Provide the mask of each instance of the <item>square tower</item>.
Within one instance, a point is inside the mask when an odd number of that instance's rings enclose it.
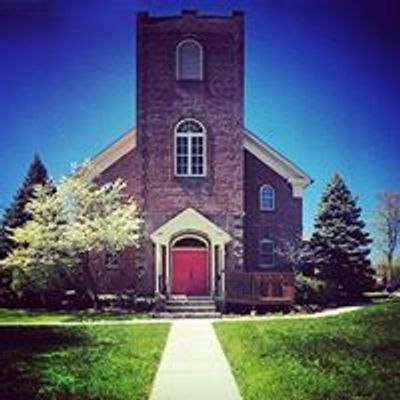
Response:
[[[146,217],[147,228],[150,232],[184,209],[191,207],[203,214],[225,229],[232,230],[229,220],[241,215],[243,211],[243,63],[243,13],[234,11],[231,16],[200,16],[194,11],[182,11],[181,15],[170,17],[153,17],[145,13],[138,13],[137,20],[137,108],[138,147],[141,157],[143,211]]]

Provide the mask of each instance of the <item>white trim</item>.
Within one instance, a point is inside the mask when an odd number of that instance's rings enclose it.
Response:
[[[183,233],[183,234],[176,237],[172,240],[171,241],[171,247],[174,248],[176,243],[177,242],[183,239],[184,239],[188,238],[197,240],[205,244],[205,247],[208,248],[209,246],[209,242],[200,235],[198,235],[190,233]]]
[[[132,128],[120,137],[105,149],[89,160],[88,166],[81,171],[84,175],[90,179],[93,179],[102,173],[121,158],[129,152],[135,149],[137,145],[137,140],[136,129]]]
[[[181,178],[201,178],[207,176],[207,132],[205,127],[201,122],[194,118],[184,118],[178,122],[175,126],[174,131],[174,176]],[[192,138],[200,136],[203,140],[203,174],[192,174]],[[179,174],[177,170],[178,169],[177,156],[177,137],[188,137],[188,174]],[[185,133],[176,131],[183,122],[193,122],[201,126],[202,131],[201,133],[195,132],[185,132]]]
[[[203,233],[210,242],[210,244],[219,244],[224,245],[230,241],[231,241],[231,236],[225,231],[197,211],[190,207],[189,207],[159,227],[151,233],[150,237],[153,242],[162,244],[169,245],[171,238],[177,236],[187,233],[199,232]]]
[[[271,147],[262,141],[249,131],[243,127],[244,138],[243,143],[244,149],[248,151],[256,157],[262,162],[288,181],[292,186],[293,196],[301,198],[303,194],[304,189],[312,183],[312,179],[299,168]],[[130,151],[135,149],[137,145],[137,133],[135,128],[132,128],[99,154],[92,158],[89,166],[85,171],[92,180],[103,172],[110,166]],[[205,150],[206,155],[205,164],[207,170],[207,142]]]
[[[162,258],[162,247],[160,244],[156,244],[156,262],[155,281],[155,293],[158,294],[160,293],[160,289],[159,285],[161,274],[161,270],[162,270],[161,266]]]
[[[166,255],[165,260],[166,258],[166,264],[165,268],[166,274],[165,280],[166,290],[167,295],[169,295],[171,292],[171,283],[170,279],[171,273],[170,275],[171,259],[171,255],[169,243],[168,242],[165,246]]]
[[[274,211],[275,209],[275,189],[269,184],[262,184],[259,189],[259,209],[262,211]],[[271,192],[272,207],[266,207],[263,201],[264,200],[264,196],[263,192],[268,188]]]
[[[302,197],[303,190],[312,183],[312,179],[299,168],[267,144],[246,129],[244,129],[244,148],[277,173],[288,181],[292,186],[292,192],[294,197]]]
[[[221,293],[219,294],[224,300],[225,296],[225,246],[219,246],[220,250],[220,261],[221,281]]]
[[[176,47],[175,51],[176,59],[176,71],[175,77],[177,81],[203,81],[203,51],[203,47],[197,40],[189,38],[190,39],[185,39],[179,42]],[[195,44],[195,46],[199,48],[200,54],[200,74],[199,78],[195,79],[183,79],[179,77],[179,48],[186,43],[190,43]]]

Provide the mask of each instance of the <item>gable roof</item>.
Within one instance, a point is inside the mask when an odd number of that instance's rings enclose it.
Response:
[[[245,128],[243,128],[244,136],[244,140],[243,144],[245,149],[270,168],[285,179],[292,184],[294,196],[301,197],[303,189],[312,183],[312,179],[303,171],[297,166],[282,155],[254,134]],[[133,150],[137,147],[137,133],[136,128],[131,128],[110,145],[91,159],[90,160],[90,175],[93,179],[129,152]]]
[[[136,128],[131,128],[112,143],[89,160],[89,167],[85,169],[85,174],[91,179],[92,179],[99,175],[107,169],[113,164],[125,155],[136,148],[137,142]]]
[[[225,231],[203,215],[191,207],[188,207],[159,227],[151,233],[150,237],[155,243],[168,244],[172,236],[178,233],[187,231],[198,232],[202,232],[207,234],[209,239],[214,243],[225,244],[232,240],[231,236]]]
[[[313,182],[312,178],[301,169],[253,133],[245,128],[244,129],[244,148],[273,170],[292,184],[302,186],[305,188]]]

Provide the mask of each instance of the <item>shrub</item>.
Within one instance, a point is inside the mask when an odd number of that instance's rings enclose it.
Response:
[[[296,303],[302,305],[312,305],[310,304],[326,305],[328,301],[328,289],[326,283],[318,279],[313,277],[309,277],[302,274],[297,274],[295,283],[296,289]]]

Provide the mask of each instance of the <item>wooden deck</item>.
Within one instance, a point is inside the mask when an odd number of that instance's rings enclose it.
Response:
[[[236,303],[260,305],[284,305],[293,304],[295,292],[294,285],[294,273],[288,272],[231,272],[226,274],[226,292],[225,301],[229,303]]]

